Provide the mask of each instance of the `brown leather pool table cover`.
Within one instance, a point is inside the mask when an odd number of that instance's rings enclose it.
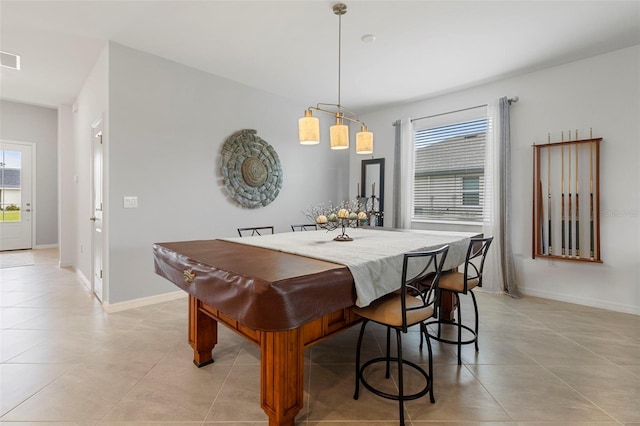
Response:
[[[191,295],[231,317],[246,326],[256,330],[273,331],[294,329],[312,320],[353,305],[356,299],[353,277],[346,266],[320,260],[222,240],[200,240],[178,242],[158,243],[153,246],[155,272],[171,281]],[[191,284],[184,276],[194,274]]]

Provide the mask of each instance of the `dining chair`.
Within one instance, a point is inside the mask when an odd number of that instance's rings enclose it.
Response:
[[[313,224],[301,224],[291,225],[291,228],[293,232],[298,231],[303,231],[316,230],[318,229],[316,224],[312,223]]]
[[[274,234],[274,226],[262,226],[258,227],[253,227],[237,228],[238,233],[240,237],[247,236],[256,236],[254,235],[260,236],[264,233]],[[251,234],[248,233],[251,232]]]
[[[483,275],[483,270],[487,252],[494,237],[485,238],[471,238],[467,251],[463,272],[451,271],[443,273],[438,284],[438,291],[444,291],[451,292],[455,297],[455,306],[457,306],[457,322],[442,318],[439,314],[427,322],[426,326],[438,326],[436,335],[427,328],[429,336],[433,339],[445,343],[458,345],[457,357],[458,365],[461,366],[461,345],[474,343],[476,352],[478,351],[478,308],[476,299],[473,289],[477,287],[482,287]],[[475,324],[474,329],[462,322],[460,299],[459,295],[471,293],[475,315]],[[453,328],[457,331],[457,339],[453,340],[443,337],[443,328]],[[469,336],[462,337],[463,330],[467,330]],[[422,348],[422,338],[419,346]]]
[[[359,398],[360,384],[373,393],[384,398],[398,401],[400,425],[404,425],[404,401],[417,399],[429,393],[431,403],[435,402],[433,390],[433,365],[431,345],[424,322],[435,314],[437,287],[449,246],[446,245],[436,250],[404,253],[400,290],[376,300],[366,307],[355,307],[352,311],[363,319],[357,344],[355,386],[354,400]],[[409,328],[418,325],[427,342],[428,352],[428,372],[415,363],[404,359],[402,353],[402,334],[406,334]],[[361,365],[361,348],[366,326],[371,321],[386,327],[386,355],[368,360]],[[369,382],[365,375],[366,369],[372,365],[384,362],[386,365],[385,378],[390,378],[390,365],[392,361],[397,362],[397,374],[398,394],[391,394],[381,390]],[[404,366],[412,368],[424,377],[425,383],[421,390],[410,394],[405,394],[403,375]],[[396,333],[397,357],[390,356],[390,337],[392,328]],[[427,286],[420,285],[428,275],[433,285]]]

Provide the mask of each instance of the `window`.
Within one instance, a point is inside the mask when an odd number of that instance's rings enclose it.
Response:
[[[0,149],[0,222],[21,222],[21,216],[20,207],[21,205],[21,165],[22,161],[21,152]]]
[[[481,222],[483,218],[483,200],[485,144],[487,129],[487,118],[480,118],[416,130],[414,134],[415,153],[414,188],[414,203],[413,220],[432,220],[458,222]]]
[[[463,176],[462,185],[462,201],[463,206],[480,206],[480,176]]]

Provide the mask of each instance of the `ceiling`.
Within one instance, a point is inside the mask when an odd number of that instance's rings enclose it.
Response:
[[[156,55],[309,105],[321,102],[336,103],[338,91],[338,17],[331,12],[334,1],[315,0],[263,1],[168,1],[164,0],[124,1],[58,1],[0,0],[0,50],[21,55],[22,70],[18,71],[0,67],[0,98],[32,104],[55,107],[73,102],[100,52],[109,40]],[[640,1],[365,1],[347,0],[348,12],[342,19],[341,104],[352,110],[369,110],[396,103],[425,98],[505,77],[517,75],[622,48],[640,44]],[[367,43],[360,39],[367,34],[375,35],[376,41]]]

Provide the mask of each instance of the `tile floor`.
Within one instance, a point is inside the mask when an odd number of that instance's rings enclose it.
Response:
[[[222,326],[214,364],[198,370],[192,363],[192,354],[186,340],[187,303],[184,299],[107,315],[72,271],[57,267],[57,250],[34,250],[35,265],[0,269],[0,422],[4,425],[266,425],[266,416],[259,407],[259,350]],[[505,296],[480,294],[481,330],[480,352],[476,354],[470,346],[463,349],[463,367],[457,367],[454,348],[434,342],[436,404],[424,398],[406,404],[406,424],[459,426],[498,425],[640,425],[640,317],[530,297],[517,300]],[[397,403],[377,398],[363,388],[359,401],[353,400],[353,366],[357,326],[312,348],[306,352],[304,407],[296,419],[299,425],[397,425]],[[418,349],[418,332],[407,333],[404,355],[417,362],[425,361]],[[379,354],[384,334],[374,329],[367,337],[367,356]]]

